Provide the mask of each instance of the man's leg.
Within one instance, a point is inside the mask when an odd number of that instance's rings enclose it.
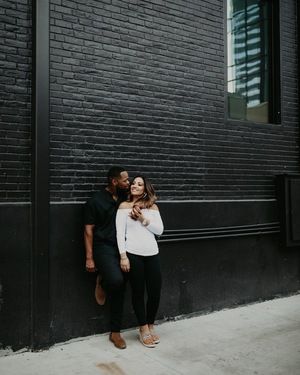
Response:
[[[105,304],[106,298],[105,292],[103,288],[101,283],[102,281],[102,277],[100,273],[99,272],[96,278],[95,295],[96,302],[101,306]]]
[[[102,284],[107,296],[110,306],[110,327],[111,331],[110,340],[119,348],[125,348],[127,343],[121,338],[120,333],[122,322],[123,309],[125,289],[125,283],[124,276],[121,270],[118,250],[115,247],[103,246],[94,250],[94,257],[97,269],[98,269],[103,279]]]

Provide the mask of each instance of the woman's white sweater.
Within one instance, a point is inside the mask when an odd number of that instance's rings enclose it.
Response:
[[[143,209],[142,213],[145,219],[149,220],[149,225],[145,226],[139,221],[133,219],[129,216],[132,209],[130,208],[121,208],[117,210],[116,221],[117,241],[120,254],[127,252],[130,253],[143,256],[150,256],[158,253],[158,246],[154,235],[161,235],[163,231],[163,223],[159,211],[151,209]]]

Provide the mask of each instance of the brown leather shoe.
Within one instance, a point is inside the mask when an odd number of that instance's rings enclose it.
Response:
[[[100,305],[104,305],[105,303],[106,297],[105,292],[100,283],[101,279],[101,277],[98,273],[96,280],[95,294],[95,298],[98,304]]]
[[[109,336],[109,340],[113,343],[116,348],[121,349],[125,349],[126,347],[126,343],[124,339],[121,336],[119,332],[111,332]]]

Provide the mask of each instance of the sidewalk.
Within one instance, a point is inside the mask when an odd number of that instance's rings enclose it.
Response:
[[[161,343],[154,349],[143,347],[137,340],[137,330],[129,330],[123,333],[127,343],[127,349],[121,350],[115,349],[108,340],[108,334],[89,337],[57,345],[46,351],[35,353],[27,352],[0,357],[0,375],[141,375],[230,375],[300,375],[300,294],[293,296],[217,312],[187,319],[164,323],[158,326],[157,330],[161,337]]]

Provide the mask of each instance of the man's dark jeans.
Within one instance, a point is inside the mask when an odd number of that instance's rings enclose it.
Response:
[[[105,291],[110,305],[110,326],[111,332],[120,332],[122,325],[122,321],[124,298],[126,281],[123,273],[120,267],[120,258],[117,246],[115,246],[108,244],[94,245],[94,258],[95,264],[102,278],[101,284]]]

